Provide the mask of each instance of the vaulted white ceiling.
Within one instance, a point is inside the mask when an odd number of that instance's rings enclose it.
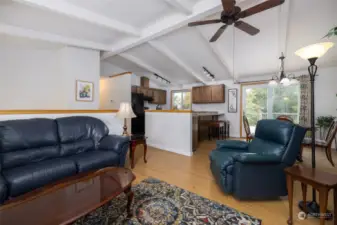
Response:
[[[336,25],[337,17],[336,11],[337,5],[337,0],[286,0],[283,5],[243,19],[261,30],[256,36],[251,36],[230,26],[214,44],[208,41],[221,24],[209,25],[194,27],[186,27],[189,22],[206,19],[219,18],[222,9],[221,0],[0,0],[0,33],[63,44],[101,50],[102,62],[110,64],[112,69],[111,73],[117,73],[123,70],[138,73],[156,73],[178,84],[210,81],[203,73],[202,68],[204,66],[215,75],[217,80],[230,79],[234,77],[238,80],[243,77],[275,73],[279,66],[278,58],[282,50],[286,56],[286,70],[292,71],[306,68],[308,63],[293,54],[299,48],[309,44],[319,42],[329,29]],[[337,65],[337,48],[335,47],[323,58],[318,61],[321,66]],[[244,10],[265,0],[237,0],[237,5]]]

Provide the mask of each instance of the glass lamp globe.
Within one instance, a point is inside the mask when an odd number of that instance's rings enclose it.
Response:
[[[280,82],[281,84],[285,86],[289,86],[290,84],[290,80],[287,78],[283,78]]]
[[[278,85],[277,81],[273,79],[274,80],[270,80],[268,84],[269,86],[274,87]]]
[[[290,85],[295,85],[299,83],[300,82],[296,79],[291,79],[290,81]]]

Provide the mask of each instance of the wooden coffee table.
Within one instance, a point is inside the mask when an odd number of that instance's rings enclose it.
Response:
[[[129,169],[123,168],[116,168],[110,167],[101,170],[74,176],[61,181],[36,190],[27,194],[6,202],[4,205],[0,206],[0,225],[44,225],[46,224],[51,225],[68,224],[98,208],[124,192],[125,192],[128,198],[127,208],[128,216],[131,217],[132,215],[130,207],[133,199],[133,194],[131,190],[131,185],[135,178],[134,174]]]

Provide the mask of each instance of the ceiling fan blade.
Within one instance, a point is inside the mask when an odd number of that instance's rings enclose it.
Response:
[[[238,22],[235,22],[234,26],[243,31],[251,35],[255,35],[260,32],[260,30],[256,28],[245,22],[241,21],[236,21]]]
[[[262,3],[252,7],[239,13],[238,18],[244,18],[258,13],[269,9],[277,6],[283,4],[285,0],[269,0]]]
[[[198,21],[194,22],[188,23],[188,26],[192,26],[205,25],[210,24],[219,23],[222,21],[219,19],[215,19],[213,20]]]
[[[229,12],[232,11],[233,7],[234,9],[235,4],[235,0],[222,0],[222,5],[225,12]]]
[[[227,26],[228,25],[224,25],[220,27],[213,36],[210,40],[210,42],[214,42],[222,35],[225,30]]]

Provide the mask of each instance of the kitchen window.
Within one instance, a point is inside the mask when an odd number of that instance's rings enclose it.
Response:
[[[171,94],[171,108],[177,110],[190,110],[191,108],[191,91],[187,90],[183,90],[185,91],[172,91]]]

